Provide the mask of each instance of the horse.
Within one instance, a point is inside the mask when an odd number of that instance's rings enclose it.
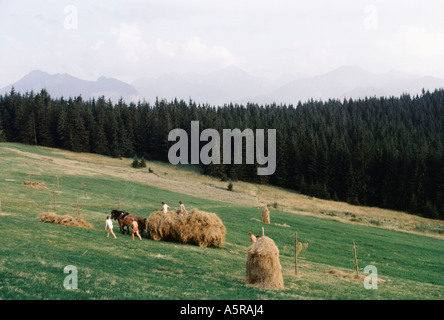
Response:
[[[141,236],[143,236],[143,230],[145,229],[146,219],[140,216],[133,215],[127,212],[122,211],[118,210],[112,210],[111,215],[112,219],[117,220],[118,220],[119,226],[120,226],[120,230],[124,235],[125,233],[124,227],[128,228],[127,229],[126,233],[129,233],[129,229],[130,225],[132,228],[132,222],[135,221],[138,223],[140,232],[141,232]]]

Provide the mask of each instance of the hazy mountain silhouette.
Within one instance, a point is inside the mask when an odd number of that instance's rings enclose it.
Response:
[[[52,97],[62,97],[67,98],[81,95],[85,99],[102,96],[102,95],[111,100],[116,101],[122,97],[125,101],[129,101],[137,97],[137,92],[133,86],[119,80],[111,78],[101,77],[94,81],[83,80],[72,76],[68,74],[56,74],[52,75],[48,73],[38,70],[31,72],[15,83],[0,89],[0,93],[10,92],[11,88],[14,87],[15,91],[23,93],[33,91],[37,94],[42,89],[46,89]]]
[[[295,104],[299,101],[303,102],[311,99],[318,100],[338,99],[351,98],[355,99],[369,97],[394,96],[398,96],[404,93],[408,93],[412,95],[420,94],[423,88],[426,90],[432,90],[444,87],[444,79],[432,77],[420,77],[415,75],[394,71],[386,73],[380,74],[369,72],[359,67],[353,66],[344,66],[330,72],[317,76],[302,78],[291,81],[270,93],[255,97],[255,100],[259,103],[290,103]]]
[[[338,99],[351,98],[355,99],[368,97],[397,96],[406,93],[413,95],[420,94],[423,89],[432,91],[444,87],[444,79],[429,76],[425,77],[395,71],[379,74],[370,72],[356,66],[344,66],[327,73],[316,76],[296,76],[286,75],[273,80],[251,75],[239,68],[232,66],[204,75],[194,73],[180,74],[168,74],[158,77],[143,77],[130,84],[111,78],[101,77],[95,81],[90,81],[79,79],[68,74],[56,74],[52,75],[42,71],[33,71],[15,83],[0,89],[0,95],[9,92],[13,85],[16,92],[39,92],[43,87],[54,97],[62,96],[66,98],[80,95],[86,99],[103,95],[115,102],[122,98],[128,103],[145,100],[153,104],[157,98],[171,100],[175,98],[187,101],[191,99],[198,103],[214,105],[222,105],[230,103],[243,103],[252,102],[260,104],[273,103],[296,104],[300,101]]]

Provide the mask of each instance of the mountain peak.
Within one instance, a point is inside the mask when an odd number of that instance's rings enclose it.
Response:
[[[33,91],[38,93],[42,89],[46,89],[51,96],[60,97],[74,97],[80,95],[86,99],[90,98],[99,97],[103,95],[112,100],[116,101],[122,97],[130,103],[138,93],[134,87],[117,79],[101,77],[96,81],[83,80],[66,73],[50,74],[40,70],[34,70],[15,83],[0,90],[0,94],[7,93],[14,87],[15,91],[22,93]]]
[[[345,66],[341,66],[330,72],[326,73],[326,75],[330,75],[334,74],[335,75],[346,76],[351,75],[349,76],[364,75],[372,75],[374,74],[370,72],[359,66],[353,65],[347,65]]]
[[[27,79],[25,78],[32,79],[38,79],[47,78],[52,75],[49,74],[49,73],[39,70],[33,70],[22,78],[23,79]]]

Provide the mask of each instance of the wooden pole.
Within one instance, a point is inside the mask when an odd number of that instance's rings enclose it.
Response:
[[[57,174],[57,190],[60,191],[59,186],[59,177]]]
[[[358,266],[357,255],[355,241],[353,242],[354,250],[355,265],[356,267],[356,276],[359,277],[359,271]]]
[[[297,232],[295,232],[295,273],[297,276],[298,272],[298,265],[297,261],[298,257],[298,245],[297,236]]]
[[[263,238],[265,234],[264,233],[264,227],[262,227],[262,236]]]

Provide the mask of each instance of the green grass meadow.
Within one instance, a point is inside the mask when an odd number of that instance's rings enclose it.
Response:
[[[444,240],[374,227],[358,226],[335,221],[271,210],[272,224],[266,225],[253,219],[261,219],[261,210],[253,207],[241,207],[228,203],[206,200],[104,175],[66,175],[48,158],[61,157],[49,149],[14,144],[0,143],[0,196],[2,213],[0,220],[0,298],[4,300],[88,300],[92,299],[171,300],[260,300],[264,299],[277,300],[319,299],[336,300],[395,300],[413,299],[442,300],[444,296]],[[178,201],[182,200],[187,207],[215,213],[221,218],[227,230],[225,246],[218,248],[205,248],[168,242],[156,242],[144,236],[143,241],[132,240],[131,236],[120,234],[117,221],[114,228],[117,238],[106,237],[105,219],[112,209],[117,209],[119,196],[122,210],[147,217],[164,201],[174,208],[178,207]],[[279,248],[285,289],[276,291],[247,286],[245,282],[245,265],[250,241],[247,232],[260,234],[262,226]],[[362,282],[342,279],[330,274],[330,269],[354,272],[353,241],[357,244],[358,263],[362,271],[366,265],[377,267],[379,277],[385,281],[379,284],[377,289],[365,289]],[[42,223],[37,218],[40,213],[54,211],[54,188],[57,214],[77,215],[77,200],[83,218],[94,226],[90,229],[75,228]],[[78,271],[78,289],[65,290],[65,266],[75,266]],[[309,244],[308,249],[302,252],[298,264],[298,276],[294,272],[294,235],[296,231],[300,242]],[[40,172],[41,175],[31,176],[32,180],[46,185],[49,189],[35,189],[24,187],[22,183],[30,178],[27,172]],[[38,159],[15,153],[6,147],[39,155]],[[59,175],[59,189],[55,185]]]

